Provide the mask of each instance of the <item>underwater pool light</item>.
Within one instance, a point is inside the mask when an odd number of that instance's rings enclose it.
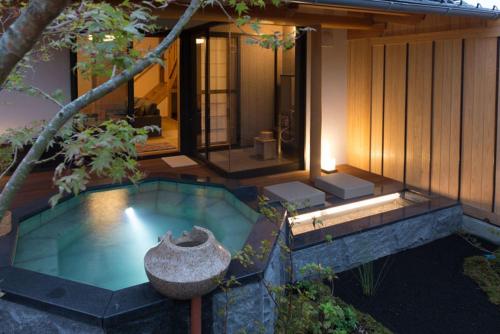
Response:
[[[132,225],[137,227],[138,226],[141,224],[140,220],[136,213],[134,208],[133,207],[129,207],[124,210],[125,214]]]

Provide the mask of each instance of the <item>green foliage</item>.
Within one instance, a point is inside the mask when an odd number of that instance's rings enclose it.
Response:
[[[86,127],[84,115],[78,115],[60,129],[55,138],[48,146],[47,150],[51,148],[57,143],[60,148],[55,155],[40,161],[31,161],[34,165],[43,163],[59,158],[63,161],[56,167],[53,180],[58,189],[58,193],[51,198],[50,202],[53,206],[66,194],[77,194],[85,190],[91,176],[106,177],[116,183],[127,179],[134,183],[140,180],[143,176],[138,167],[136,145],[145,143],[149,132],[159,130],[155,127],[135,128],[125,120],[115,121],[107,121],[98,126]],[[18,153],[34,143],[42,129],[47,125],[43,122],[38,122],[26,127],[15,129],[9,129],[0,135],[0,180],[18,161]]]
[[[27,126],[20,128],[12,129],[8,129],[1,134],[0,135],[0,179],[9,172],[17,161],[18,154],[25,147],[32,144],[40,132],[44,125],[44,122],[35,122]]]
[[[254,259],[256,256],[257,252],[255,251],[251,245],[247,244],[243,247],[243,249],[237,252],[233,257],[233,259],[237,261],[244,267],[248,267],[254,264]]]
[[[292,252],[285,242],[287,236],[282,236],[282,230],[274,236],[278,239],[278,246],[287,265],[285,270],[288,274],[287,283],[275,286],[266,281],[264,277],[260,277],[260,281],[267,291],[274,304],[278,316],[274,332],[290,334],[345,334],[364,333],[390,334],[391,332],[367,315],[361,313],[333,296],[334,288],[334,281],[337,277],[332,268],[316,263],[306,265],[300,269],[300,273],[305,279],[294,283],[293,274]],[[257,250],[247,245],[232,258],[246,267],[252,265],[256,259],[263,260],[271,250],[271,244],[264,241]],[[218,283],[220,290],[224,293],[226,301],[219,311],[224,320],[223,333],[228,333],[227,326],[229,306],[235,302],[234,296],[231,292],[232,288],[240,284],[234,277],[224,280],[220,279]],[[283,216],[278,208],[270,204],[268,199],[264,197],[258,197],[259,210],[269,221],[280,227]],[[280,203],[291,217],[297,214],[296,207],[287,203]],[[252,326],[252,333],[262,332],[264,328],[261,324],[257,323]],[[328,234],[326,239],[331,241],[332,237]],[[247,333],[246,329],[237,333]]]
[[[265,10],[266,6],[266,1],[262,0],[230,0],[226,2],[222,2],[215,0],[207,0],[204,5],[218,5],[227,16],[229,20],[235,23],[236,27],[240,30],[239,32],[247,36],[246,42],[250,44],[255,45],[268,49],[278,49],[282,48],[286,50],[293,48],[296,40],[308,31],[313,30],[310,28],[300,28],[289,33],[283,33],[279,31],[272,33],[265,34],[261,33],[261,24],[260,20],[251,18],[252,9],[259,10]],[[283,2],[282,0],[271,0],[270,4],[275,7],[280,7]],[[225,8],[226,7],[234,11],[236,17],[233,18]],[[250,29],[243,29],[245,26]]]
[[[264,196],[259,196],[258,199],[258,209],[260,213],[271,221],[274,222],[278,222],[280,218],[279,211],[278,209],[270,204],[268,198]]]
[[[357,326],[356,333],[365,334],[392,334],[392,331],[391,331],[381,324],[368,314],[363,313],[358,310],[337,297],[334,297],[334,302],[341,306],[345,308],[349,307],[353,310],[358,321]]]
[[[229,309],[230,305],[234,304],[235,300],[231,293],[230,293],[233,288],[241,285],[233,275],[228,279],[224,279],[224,277],[217,277],[216,282],[219,288],[224,294],[225,302],[221,308],[217,310],[217,313],[224,319],[223,330],[224,333],[227,333],[227,325],[229,313]]]
[[[359,279],[362,287],[363,294],[366,296],[373,296],[375,293],[375,284],[373,262],[363,264],[357,268],[358,274]]]
[[[332,282],[336,278],[337,278],[332,268],[328,267],[324,267],[323,265],[315,263],[310,263],[300,268],[300,272],[302,276],[312,278],[316,280]]]
[[[345,306],[340,304],[332,297],[330,288],[319,280],[309,280],[300,282],[296,285],[289,285],[285,288],[280,289],[276,291],[278,304],[278,317],[276,329],[276,333],[284,333],[295,334],[304,333],[319,334],[324,333],[343,334],[354,333],[357,327],[358,320],[355,311],[349,306]]]
[[[476,282],[479,286],[487,295],[490,301],[496,305],[500,305],[500,249],[498,249],[487,257],[483,256],[475,256],[466,258],[464,262],[464,273]]]
[[[154,127],[135,128],[125,120],[113,121],[106,121],[98,127],[84,127],[81,120],[75,120],[70,127],[66,127],[60,143],[61,151],[57,154],[64,157],[64,161],[57,166],[54,176],[54,182],[58,189],[58,193],[50,199],[51,204],[55,205],[64,194],[77,194],[85,190],[91,176],[108,177],[115,183],[127,179],[135,183],[144,177],[138,167],[136,145],[146,143],[148,132],[158,130]]]
[[[23,91],[31,95],[40,93],[24,83],[24,78],[28,70],[32,69],[34,64],[50,60],[51,53],[49,51],[55,49],[69,49],[80,55],[76,67],[85,78],[95,75],[108,78],[133,65],[141,55],[135,52],[129,52],[128,48],[132,42],[138,41],[144,38],[145,34],[155,31],[158,27],[155,22],[157,18],[152,15],[152,7],[156,3],[165,3],[165,1],[144,1],[136,2],[125,0],[120,3],[114,4],[104,1],[83,0],[76,2],[71,2],[67,7],[44,31],[37,45],[27,54],[23,58],[10,75],[4,87],[9,90]],[[0,14],[8,13],[9,19],[15,19],[25,7],[11,1],[3,0],[0,5]],[[1,23],[0,37],[8,20],[0,19]]]
[[[0,147],[0,171],[5,171],[10,168],[9,167],[11,164],[13,160],[14,152],[11,146],[3,146],[5,147]]]
[[[120,182],[127,179],[133,182],[139,181],[143,176],[138,167],[136,145],[146,143],[148,132],[156,130],[156,127],[133,128],[126,120],[116,121],[107,121],[99,126],[89,127],[85,125],[85,119],[84,115],[79,115],[60,129],[55,138],[48,146],[47,150],[51,148],[57,143],[60,148],[56,154],[46,159],[38,161],[31,161],[35,165],[54,160],[58,158],[63,160],[57,167],[54,174],[54,183],[58,188],[58,193],[50,199],[52,206],[56,204],[64,194],[77,194],[85,190],[92,175],[109,178],[114,182]],[[9,129],[0,135],[0,178],[10,171],[18,160],[19,152],[33,144],[42,130],[47,125],[43,122],[38,122],[26,127],[15,129]]]
[[[375,295],[375,294],[388,271],[389,267],[388,265],[391,263],[392,259],[391,257],[387,257],[383,262],[382,266],[377,272],[374,261],[363,264],[356,269],[358,278],[361,285],[363,294],[368,297]]]
[[[143,39],[146,33],[154,31],[158,28],[150,8],[140,2],[136,3],[126,0],[116,6],[106,2],[99,2],[85,1],[71,5],[63,14],[59,16],[51,27],[56,32],[64,31],[63,37],[58,39],[50,39],[47,44],[53,48],[68,48],[79,54],[79,61],[76,66],[84,76],[97,75],[109,77],[118,71],[125,69],[133,65],[140,55],[127,50],[131,43]],[[52,37],[49,33],[46,37]]]

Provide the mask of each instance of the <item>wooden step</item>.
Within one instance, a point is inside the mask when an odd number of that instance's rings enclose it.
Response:
[[[157,85],[148,92],[144,97],[146,99],[158,105],[159,104],[166,98],[167,98],[169,94],[169,90],[167,84],[168,83],[160,83]]]

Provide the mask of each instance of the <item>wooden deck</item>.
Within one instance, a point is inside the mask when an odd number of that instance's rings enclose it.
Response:
[[[295,181],[300,181],[309,183],[309,175],[307,171],[297,171],[277,174],[266,176],[241,179],[229,179],[221,176],[205,165],[177,168],[171,168],[160,159],[149,159],[140,162],[141,169],[149,176],[154,176],[157,174],[169,174],[176,175],[183,174],[194,175],[202,179],[209,179],[212,183],[230,184],[233,186],[256,186],[259,188],[269,185],[286,182]],[[56,188],[53,185],[52,180],[53,172],[51,171],[32,173],[29,177],[17,195],[12,206],[14,208],[25,205],[31,201],[36,201],[47,197],[56,192]],[[357,176],[375,183],[376,187],[389,187],[395,189],[401,188],[401,183],[345,165],[340,165],[337,170]],[[90,185],[96,185],[110,183],[109,179],[96,179],[92,180]],[[0,185],[1,188],[5,185],[5,179]]]
[[[309,180],[309,173],[305,170],[243,179],[228,179],[218,175],[215,171],[204,165],[178,168],[171,168],[160,159],[150,159],[140,161],[141,168],[146,174],[153,175],[157,173],[182,174],[194,175],[200,178],[210,179],[211,182],[247,186],[255,186],[259,188],[274,184],[293,181],[299,181],[311,184]],[[16,196],[12,208],[24,206],[31,201],[39,201],[55,193],[56,190],[52,183],[52,171],[41,172],[33,173],[29,176],[24,185]],[[375,183],[375,193],[387,193],[402,190],[403,184],[394,180],[347,165],[341,165],[337,167],[339,171],[347,173]],[[485,213],[485,211],[476,209],[467,205],[463,205],[464,213],[472,217],[490,222],[495,225],[500,226],[500,216],[492,213]],[[94,179],[90,185],[96,185],[110,183],[110,179]],[[339,202],[339,200],[330,196],[326,198],[330,202]],[[5,184],[5,178],[0,184],[1,189]]]
[[[308,172],[304,170],[243,179],[229,179],[221,176],[207,166],[203,165],[179,168],[171,168],[160,159],[150,159],[140,161],[141,168],[147,175],[151,175],[168,173],[173,175],[184,174],[194,175],[200,178],[210,179],[210,181],[215,183],[230,184],[234,186],[256,186],[259,188],[269,185],[286,182],[295,181],[301,181],[310,184]],[[53,171],[32,173],[22,188],[17,195],[12,206],[14,208],[25,205],[31,201],[35,201],[47,197],[56,191],[52,183]],[[385,192],[390,191],[398,191],[403,186],[400,182],[347,165],[340,165],[337,170],[339,170],[375,183],[376,190]],[[492,213],[486,214],[481,210],[475,209],[467,205],[463,205],[464,212],[468,215],[482,220],[486,220],[493,224],[500,226],[500,216]],[[110,183],[110,179],[94,179],[90,185],[96,185]],[[5,180],[0,183],[0,187],[4,186]]]

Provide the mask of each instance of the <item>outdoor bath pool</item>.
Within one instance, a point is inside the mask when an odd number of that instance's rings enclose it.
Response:
[[[259,219],[259,214],[237,199],[232,193],[220,187],[161,181],[143,183],[138,186],[127,186],[105,190],[89,192],[61,203],[53,209],[44,211],[22,222],[19,229],[14,263],[15,267],[55,276],[111,290],[117,290],[147,282],[143,261],[144,256],[147,250],[157,244],[159,237],[169,230],[176,236],[196,225],[210,229],[218,240],[233,254],[242,248],[255,222]]]

